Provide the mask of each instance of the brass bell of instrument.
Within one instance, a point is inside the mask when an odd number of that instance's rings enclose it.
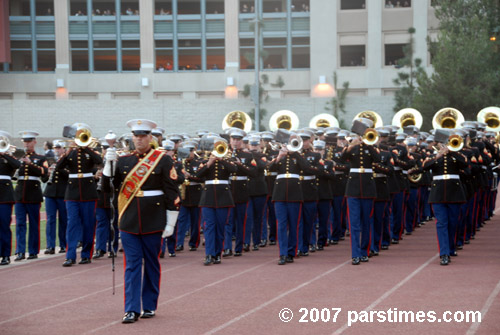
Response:
[[[322,128],[335,127],[339,127],[339,123],[338,121],[333,115],[325,113],[322,113],[315,116],[310,120],[309,125],[310,128]]]
[[[379,135],[377,131],[376,130],[372,128],[368,128],[365,132],[362,137],[362,141],[367,145],[373,145],[377,143],[379,139]]]
[[[299,121],[298,117],[294,112],[287,110],[281,110],[274,113],[271,117],[269,121],[269,129],[274,132],[279,129],[283,129],[291,131],[298,129],[299,125]]]
[[[9,151],[11,148],[10,140],[10,136],[7,132],[1,131],[0,132],[0,153],[4,153]]]
[[[450,107],[446,107],[439,110],[433,117],[432,124],[434,129],[440,129],[445,128],[452,129],[456,128],[460,125],[465,121],[463,114],[459,110]]]
[[[96,141],[96,139],[92,138],[92,133],[90,127],[86,124],[82,123],[78,123],[74,125],[76,127],[75,142],[78,146],[82,147],[86,147],[92,144],[92,143]]]
[[[393,117],[392,121],[392,125],[402,128],[414,125],[420,129],[422,125],[423,121],[423,117],[419,111],[413,108],[404,108],[397,112]]]
[[[303,141],[301,137],[297,135],[292,135],[290,138],[288,143],[286,147],[287,147],[288,151],[293,152],[297,152],[301,150],[303,146]]]
[[[238,128],[243,130],[247,132],[251,131],[252,127],[252,121],[249,115],[242,111],[233,111],[227,114],[224,118],[222,122],[222,129],[225,130],[229,128]]]
[[[225,157],[228,153],[229,152],[229,148],[228,144],[224,141],[223,140],[219,140],[214,143],[214,148],[212,152],[212,154],[216,157],[221,158]]]
[[[449,150],[455,152],[459,151],[463,148],[464,144],[463,138],[459,135],[455,135],[457,134],[450,136],[448,141],[447,146]]]
[[[374,111],[368,110],[358,113],[354,118],[354,120],[359,118],[363,118],[371,120],[373,123],[373,128],[375,128],[382,127],[384,124],[382,118],[379,114]]]
[[[496,132],[500,131],[500,108],[498,107],[491,106],[489,107],[483,108],[477,115],[477,121],[487,124],[486,131],[491,131]]]

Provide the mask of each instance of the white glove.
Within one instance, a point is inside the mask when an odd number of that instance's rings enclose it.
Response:
[[[163,238],[172,236],[174,231],[177,220],[179,213],[179,211],[175,211],[167,210],[167,224],[164,231],[162,235]]]
[[[116,167],[115,161],[116,163],[118,156],[116,152],[116,149],[112,148],[108,148],[105,155],[105,160],[106,162],[103,171],[103,175],[109,177],[110,177],[114,174],[114,170]]]

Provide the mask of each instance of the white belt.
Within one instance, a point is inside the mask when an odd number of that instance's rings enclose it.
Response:
[[[398,171],[401,170],[403,169],[400,167],[396,167],[395,165],[394,170]]]
[[[351,167],[350,172],[359,173],[373,173],[373,169],[369,168],[352,168]]]
[[[248,180],[248,177],[246,176],[233,176],[232,175],[231,180],[235,181],[239,181]]]
[[[267,172],[266,171],[265,176],[276,176],[279,174],[276,172]]]
[[[316,176],[312,175],[308,175],[310,176],[301,176],[300,179],[305,180],[315,180],[316,178]]]
[[[408,175],[408,171],[407,170],[403,170],[402,173],[406,175]]]
[[[94,176],[93,173],[79,173],[77,174],[69,174],[69,178],[83,178],[92,177]]]
[[[482,165],[481,168],[486,170],[487,168],[487,166]]]
[[[276,179],[293,178],[297,178],[297,179],[301,177],[297,174],[293,174],[287,173],[285,174],[278,174]]]
[[[144,190],[140,190],[136,193],[136,197],[147,197],[160,196],[164,194],[165,193],[161,190],[150,190],[142,191]]]
[[[456,179],[460,179],[459,175],[453,174],[447,174],[443,175],[433,176],[433,180],[441,180]]]
[[[342,171],[335,171],[334,174],[337,175],[342,175],[345,173]]]
[[[202,184],[198,182],[191,182],[190,180],[189,184],[186,185],[189,186],[196,186]]]
[[[374,176],[376,178],[380,178],[387,177],[385,174],[379,173],[375,173]]]
[[[11,177],[7,175],[0,175],[0,180],[11,180]]]
[[[40,177],[32,176],[19,176],[18,180],[25,180],[40,181]]]
[[[229,184],[229,181],[227,180],[206,180],[205,183],[205,185],[209,185],[214,184],[212,185],[223,184]]]

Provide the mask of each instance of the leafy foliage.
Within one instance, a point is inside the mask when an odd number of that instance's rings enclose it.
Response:
[[[346,125],[345,121],[343,117],[347,112],[345,108],[346,104],[346,99],[349,89],[349,82],[343,82],[342,89],[338,89],[338,77],[336,72],[333,72],[333,78],[334,90],[336,93],[334,97],[333,97],[326,103],[325,110],[330,111],[335,118],[339,121],[339,125],[341,129],[346,129]]]

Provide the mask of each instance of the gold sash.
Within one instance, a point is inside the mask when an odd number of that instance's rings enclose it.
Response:
[[[123,214],[139,191],[141,191],[142,186],[148,178],[151,173],[165,154],[165,151],[155,150],[151,150],[144,158],[142,161],[135,165],[133,169],[128,174],[122,184],[118,199],[119,221],[120,221]]]

